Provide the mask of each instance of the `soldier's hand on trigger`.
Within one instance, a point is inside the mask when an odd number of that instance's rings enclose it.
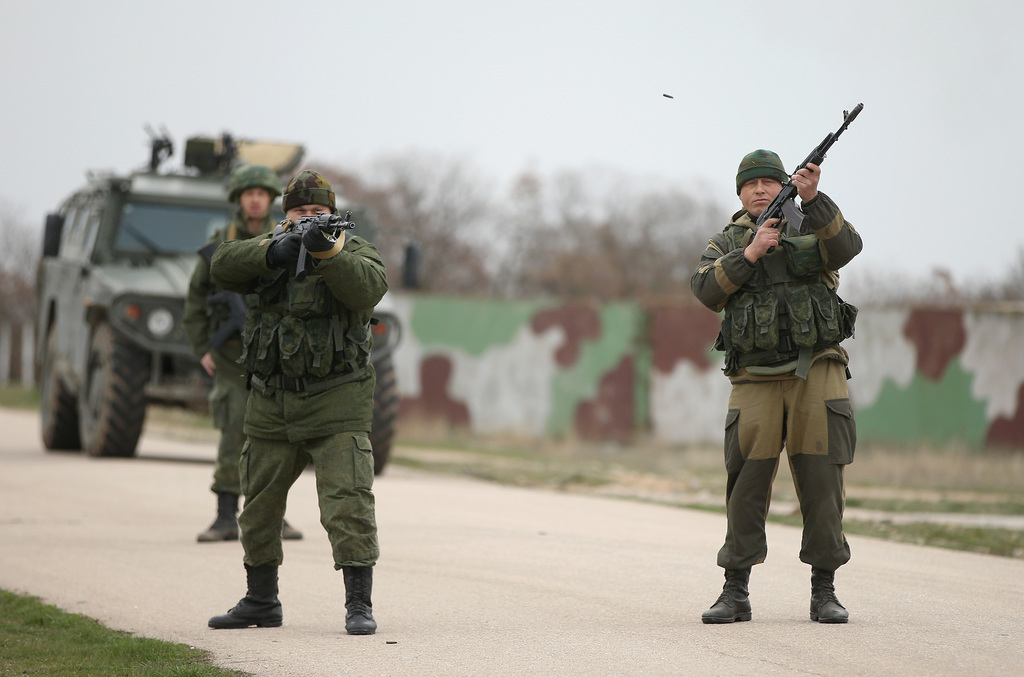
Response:
[[[302,237],[299,233],[293,232],[288,232],[284,236],[272,241],[268,247],[267,256],[267,264],[272,268],[280,268],[290,266],[294,266],[298,259],[299,252],[302,244]]]
[[[766,220],[757,230],[753,239],[744,250],[744,257],[752,263],[755,262],[764,256],[768,250],[778,245],[780,235],[780,231],[775,227],[780,220],[779,218]]]
[[[339,250],[344,246],[345,238],[345,231],[338,228],[338,234],[337,238],[330,236],[319,227],[313,226],[306,230],[303,236],[303,242],[307,250],[315,255]]]

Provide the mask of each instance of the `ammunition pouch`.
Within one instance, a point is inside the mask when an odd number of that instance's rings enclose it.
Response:
[[[821,255],[818,236],[811,234],[792,237],[782,237],[779,241],[779,247],[785,252],[787,269],[791,276],[798,279],[816,277],[825,270],[824,263]]]
[[[262,392],[279,389],[300,392],[317,392],[367,377],[372,341],[369,324],[363,324],[335,301],[321,276],[311,274],[301,281],[280,275],[272,275],[266,286],[247,296],[247,320],[243,340],[243,352],[240,361],[251,376],[251,386]]]
[[[726,352],[725,374],[731,374],[743,367],[754,366],[772,367],[799,361],[798,373],[806,373],[812,353],[837,344],[853,335],[857,308],[845,303],[819,276],[825,270],[816,235],[781,238],[778,250],[761,261],[754,275],[728,302],[715,348]],[[736,229],[732,236],[737,247],[745,229]]]

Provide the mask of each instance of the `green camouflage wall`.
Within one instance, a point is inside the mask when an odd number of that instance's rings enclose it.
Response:
[[[586,439],[628,441],[640,430],[671,443],[720,443],[730,384],[721,373],[721,355],[710,350],[718,329],[718,316],[703,308],[663,305],[561,303],[556,301],[495,301],[437,297],[399,296],[393,300],[406,330],[395,359],[404,415],[431,418],[484,433],[510,432],[538,436],[576,436]],[[931,309],[861,309],[856,337],[844,343],[851,355],[851,389],[861,441],[906,444],[964,442],[968,444],[1024,448],[1024,357],[1015,348],[1024,330],[1024,309],[929,310]]]

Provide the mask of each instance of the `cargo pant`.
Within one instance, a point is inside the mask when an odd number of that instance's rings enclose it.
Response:
[[[331,543],[336,570],[346,566],[374,566],[379,554],[375,513],[372,448],[366,432],[345,432],[297,442],[249,437],[243,447],[239,466],[245,503],[239,518],[240,540],[245,551],[244,562],[250,566],[282,565],[281,531],[289,489],[312,461],[314,467],[321,520]]]
[[[806,380],[798,378],[734,384],[730,397],[725,433],[725,463],[728,477],[726,494],[728,523],[725,542],[718,554],[718,565],[727,569],[742,569],[763,562],[767,555],[765,523],[782,448],[786,447],[803,520],[803,531],[800,560],[816,568],[835,570],[850,559],[850,549],[842,529],[842,520],[845,502],[844,467],[852,461],[856,442],[856,428],[846,382],[845,364],[836,359],[820,359],[811,367]]]
[[[242,367],[214,352],[215,369],[214,384],[209,397],[210,411],[214,426],[221,431],[211,488],[214,493],[241,494],[239,471],[239,459],[246,437],[243,431],[246,404],[249,394],[245,384],[245,373]]]

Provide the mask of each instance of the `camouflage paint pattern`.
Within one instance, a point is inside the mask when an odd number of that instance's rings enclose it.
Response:
[[[507,433],[629,442],[639,432],[673,444],[721,444],[730,385],[722,372],[723,354],[712,350],[720,317],[700,306],[566,303],[556,301],[502,301],[397,295],[395,308],[406,330],[395,359],[404,416],[422,416],[481,433]],[[843,343],[852,357],[850,387],[861,442],[951,444],[1024,448],[1024,351],[1017,349],[1024,332],[1024,307],[1008,309],[861,308],[855,338]]]

